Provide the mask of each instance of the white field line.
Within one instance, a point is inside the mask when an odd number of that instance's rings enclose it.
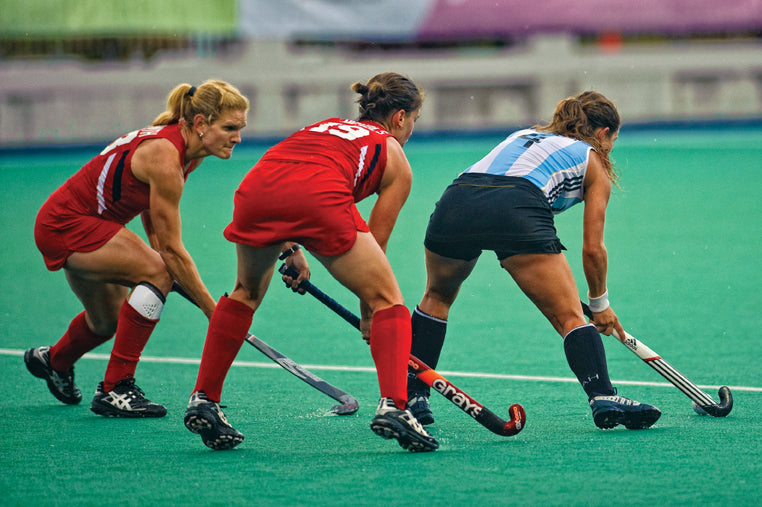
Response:
[[[576,383],[577,379],[569,377],[533,376],[469,372],[445,371],[436,370],[444,377],[457,377],[480,378],[536,382],[553,382]],[[319,365],[301,364],[302,367],[308,370],[338,371],[351,372],[370,372],[375,373],[375,367],[363,367],[332,365]],[[200,359],[143,356],[140,361],[168,364],[183,364],[196,365],[200,364]],[[671,383],[665,382],[611,380],[615,384],[626,385],[668,387],[674,387]],[[233,366],[259,368],[281,368],[278,364],[271,362],[234,361]],[[727,386],[733,391],[762,392],[762,387],[744,386]],[[82,359],[109,360],[109,354],[103,354],[89,353],[84,355]],[[23,356],[24,351],[20,350],[0,348],[0,355]],[[702,389],[719,389],[720,385],[697,385]]]

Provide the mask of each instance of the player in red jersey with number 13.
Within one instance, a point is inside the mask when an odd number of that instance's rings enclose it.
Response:
[[[255,312],[264,297],[279,257],[300,274],[291,287],[309,278],[309,268],[300,245],[311,252],[335,278],[361,299],[362,337],[369,341],[379,380],[381,400],[370,428],[384,438],[396,438],[401,446],[412,451],[434,451],[439,445],[407,409],[406,377],[411,340],[410,314],[385,253],[386,245],[400,211],[409,194],[413,175],[402,148],[409,138],[423,102],[423,93],[414,82],[396,73],[382,73],[370,79],[367,84],[355,83],[351,88],[360,95],[358,121],[333,118],[303,128],[269,150],[244,178],[235,194],[233,219],[223,235],[237,247],[238,269],[234,290],[219,300],[210,322],[197,381],[186,412],[185,425],[213,449],[230,449],[241,442],[244,436],[229,424],[219,406],[224,379],[247,334]],[[354,204],[374,193],[379,195],[366,224]]]

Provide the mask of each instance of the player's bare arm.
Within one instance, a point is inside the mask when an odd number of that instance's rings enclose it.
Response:
[[[192,258],[183,245],[181,233],[181,222],[179,204],[184,185],[183,168],[179,165],[177,149],[167,141],[159,139],[144,142],[136,152],[132,162],[133,171],[136,177],[150,185],[150,208],[147,213],[148,217],[142,220],[149,223],[156,243],[154,247],[161,255],[170,274],[199,305],[207,316],[211,317],[215,303],[202,281]]]
[[[410,193],[412,182],[412,171],[401,145],[391,136],[387,141],[387,163],[383,177],[381,181],[377,200],[370,214],[368,225],[371,232],[382,249],[386,252],[386,247],[399,214]]]
[[[587,282],[589,295],[593,298],[601,296],[607,291],[606,279],[608,264],[608,259],[604,241],[604,230],[606,209],[611,193],[611,183],[596,152],[591,152],[585,179],[582,258],[584,271]],[[594,314],[594,322],[599,331],[607,335],[611,335],[615,329],[620,336],[624,336],[624,332],[614,311],[609,307],[602,311]]]

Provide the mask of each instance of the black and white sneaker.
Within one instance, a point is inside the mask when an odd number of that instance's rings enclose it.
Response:
[[[661,414],[660,410],[654,406],[628,399],[621,396],[613,395],[611,396],[598,396],[591,399],[589,403],[593,413],[593,418],[596,426],[602,429],[611,429],[622,423],[627,429],[645,429],[653,425],[659,418]]]
[[[415,392],[411,393],[409,392],[407,406],[415,418],[423,425],[429,425],[435,422],[430,406],[429,397],[426,393],[420,392]]]
[[[386,439],[396,438],[400,446],[412,452],[424,452],[433,451],[440,447],[438,443],[419,422],[408,409],[402,410],[398,409],[391,398],[381,398],[375,416],[371,423],[371,429],[378,435]]]
[[[82,398],[81,392],[74,383],[74,372],[72,368],[64,372],[54,371],[50,365],[49,350],[50,347],[43,347],[31,348],[25,351],[24,356],[24,360],[27,368],[34,376],[45,380],[50,391],[58,400],[66,404],[74,405],[80,403]]]
[[[103,382],[99,383],[94,397],[91,404],[91,411],[99,415],[110,417],[139,418],[158,418],[166,415],[166,408],[145,398],[144,393],[135,383],[134,377],[118,381],[113,390],[104,393]]]
[[[219,404],[209,400],[203,391],[198,391],[191,396],[184,418],[184,424],[190,431],[201,436],[202,440],[207,447],[216,450],[226,450],[234,448],[244,440],[244,436],[230,425],[221,409]]]

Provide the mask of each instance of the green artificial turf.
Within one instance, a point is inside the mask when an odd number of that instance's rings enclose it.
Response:
[[[196,375],[207,325],[202,313],[178,296],[170,296],[160,323],[147,346],[135,377],[150,399],[167,405],[168,416],[158,420],[103,419],[89,412],[90,397],[105,371],[108,343],[76,364],[76,381],[84,393],[81,406],[61,406],[25,368],[21,355],[26,348],[54,343],[81,308],[61,273],[47,272],[33,242],[33,218],[46,197],[94,153],[81,149],[0,154],[0,186],[6,195],[0,214],[2,245],[0,312],[0,406],[5,422],[0,443],[0,504],[7,505],[436,505],[758,505],[762,497],[761,443],[758,414],[762,409],[762,346],[759,341],[761,220],[762,132],[758,129],[689,132],[661,129],[632,132],[623,129],[612,155],[621,174],[621,189],[613,192],[606,225],[611,301],[625,328],[700,386],[731,385],[735,396],[735,409],[724,420],[694,414],[690,400],[614,339],[605,338],[610,374],[621,395],[657,405],[664,415],[649,431],[597,430],[584,395],[565,362],[561,340],[498,265],[492,253],[485,252],[451,312],[448,338],[437,370],[496,413],[506,418],[509,404],[522,403],[529,419],[523,432],[507,439],[490,433],[442,397],[431,397],[437,423],[429,428],[441,443],[438,452],[414,455],[374,435],[368,427],[379,395],[368,347],[349,325],[309,296],[294,295],[275,280],[253,322],[252,333],[360,401],[360,411],[350,416],[326,415],[335,402],[276,366],[252,347],[245,344],[226,382],[222,400],[230,422],[247,437],[236,450],[213,452],[183,427],[182,416]],[[493,136],[416,141],[414,136],[406,150],[415,174],[414,188],[389,244],[388,254],[409,307],[418,303],[425,281],[422,240],[428,217],[443,188],[458,174],[501,140]],[[218,295],[233,288],[235,249],[220,235],[232,212],[232,194],[241,178],[267,147],[253,143],[239,147],[230,161],[209,159],[189,178],[182,204],[184,241],[211,292]],[[583,297],[586,290],[580,262],[581,206],[558,217],[557,226]],[[313,283],[356,313],[357,301],[313,261]],[[372,202],[360,205],[366,217]],[[716,399],[715,387],[704,389]]]

